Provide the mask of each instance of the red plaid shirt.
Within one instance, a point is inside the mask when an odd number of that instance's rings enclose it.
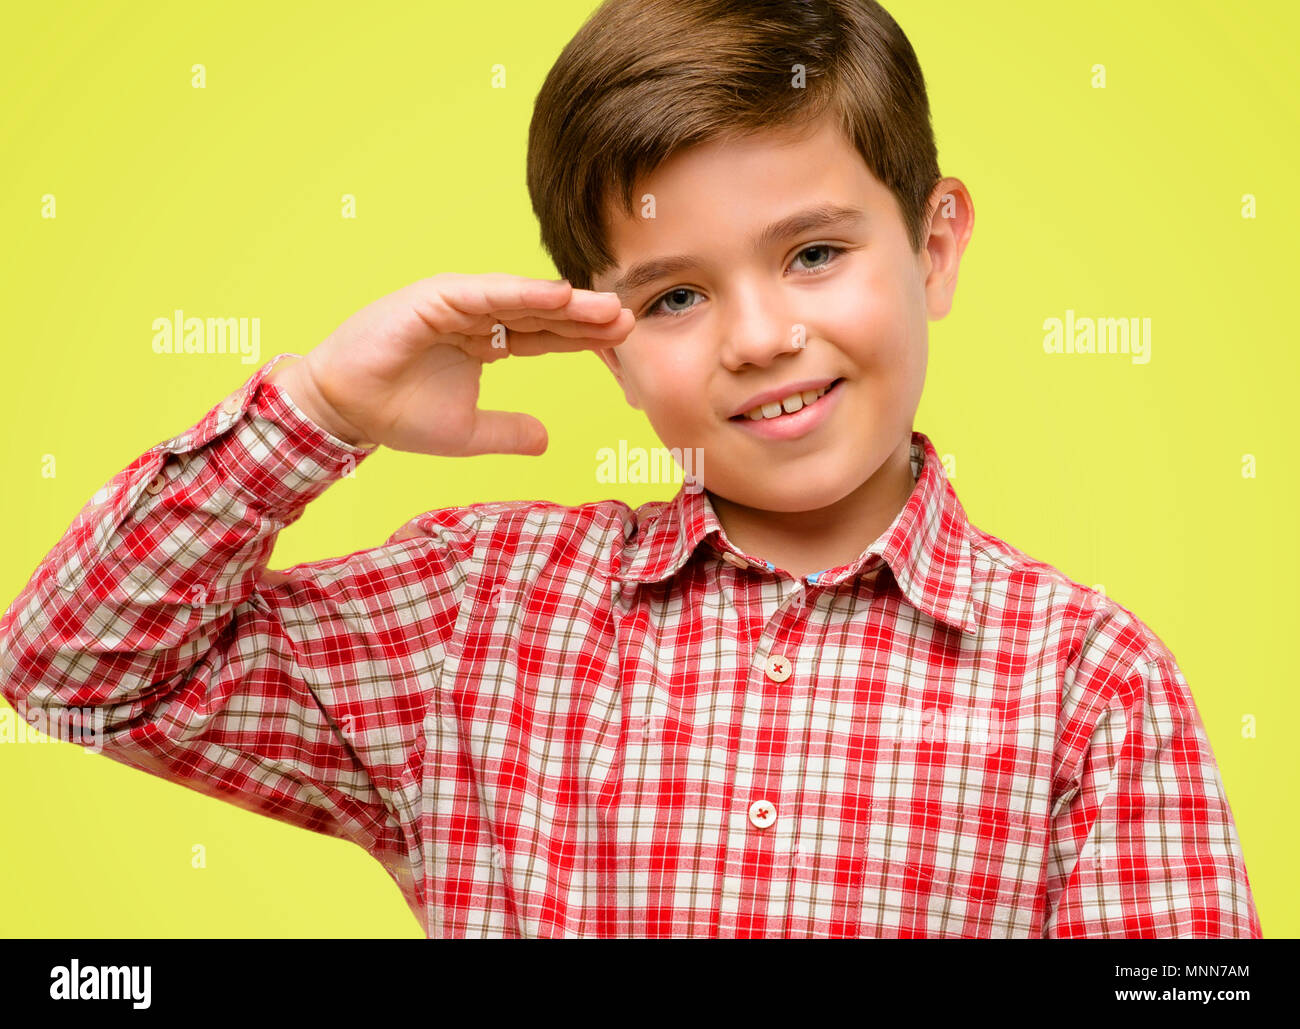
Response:
[[[356,842],[388,869],[428,936],[1261,936],[1243,856],[1218,770],[1187,684],[1168,649],[1131,611],[970,525],[928,438],[913,434],[914,491],[889,528],[854,561],[799,580],[729,543],[705,494],[684,487],[670,503],[486,503],[425,512],[375,548],[274,573],[264,568],[277,532],[366,454],[322,432],[264,377],[274,361],[190,430],[147,451],[95,495],[0,622],[3,695],[22,713],[77,707],[104,712],[103,751],[113,759],[283,821]]]

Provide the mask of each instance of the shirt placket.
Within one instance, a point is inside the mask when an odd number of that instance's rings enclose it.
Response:
[[[789,883],[789,852],[804,782],[784,771],[792,704],[797,703],[796,676],[804,658],[792,632],[804,615],[806,592],[805,582],[767,576],[761,586],[764,626],[749,663],[737,752],[732,807],[728,819],[719,910],[719,934],[724,937],[767,935],[771,898],[787,896]]]

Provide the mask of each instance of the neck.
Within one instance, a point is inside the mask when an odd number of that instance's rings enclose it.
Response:
[[[910,466],[911,433],[870,478],[840,500],[819,509],[794,512],[775,512],[740,505],[709,492],[709,498],[728,538],[741,551],[772,562],[775,567],[798,577],[852,562],[887,529],[909,498],[915,486]]]

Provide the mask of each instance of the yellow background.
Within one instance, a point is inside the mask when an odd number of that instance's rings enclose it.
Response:
[[[1297,4],[1111,0],[1087,4],[894,0],[886,4],[912,40],[927,76],[943,171],[966,181],[978,212],[952,315],[931,326],[930,377],[915,425],[955,460],[954,484],[974,524],[1118,599],[1162,636],[1187,676],[1222,770],[1266,936],[1297,936],[1300,907],[1291,879],[1296,842],[1296,692],[1291,659],[1296,621],[1296,330],[1287,327],[1294,286],[1297,87],[1291,59],[1300,24]],[[308,350],[353,311],[415,279],[441,271],[557,275],[541,248],[524,181],[527,124],[544,73],[594,6],[590,0],[483,3],[26,4],[10,9],[0,45],[0,214],[4,374],[0,376],[0,480],[5,491],[0,606],[9,604],[88,497],[139,453],[193,423],[255,370],[229,355],[154,355],[151,322],[179,308],[197,317],[260,317],[262,356]],[[355,845],[284,826],[62,744],[0,746],[0,936],[421,936],[419,927],[381,867]],[[609,486],[596,482],[593,440],[659,445],[593,354],[501,361],[485,373],[482,406],[531,411],[550,429],[546,455],[448,460],[381,452],[333,487],[278,541],[274,568],[373,546],[418,511],[481,500],[543,498],[572,504],[616,495],[633,504],[672,496],[675,485]],[[1044,318],[1078,316],[1152,318],[1152,358],[1043,354]],[[357,220],[340,217],[342,194],[357,196]],[[57,197],[57,219],[40,218],[43,194]],[[1242,219],[1242,196],[1258,197],[1258,218]],[[207,868],[190,867],[192,845],[207,847]],[[206,65],[206,89],[190,87],[194,63]],[[1105,64],[1107,88],[1091,88],[1091,67]],[[1256,456],[1258,478],[1242,478],[1242,455]],[[506,89],[490,88],[496,63],[507,67]],[[1258,738],[1242,738],[1242,716],[1257,718]],[[56,457],[56,478],[41,477],[43,455]]]

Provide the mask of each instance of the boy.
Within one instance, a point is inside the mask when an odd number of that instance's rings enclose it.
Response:
[[[939,176],[923,79],[908,41],[886,12],[866,0],[793,3],[610,0],[566,47],[539,94],[529,140],[528,182],[545,243],[565,281],[539,282],[506,275],[434,275],[370,305],[305,356],[276,359],[192,429],[142,455],[85,508],[0,624],[4,694],[21,712],[83,706],[105,712],[103,750],[115,759],[293,824],[356,841],[386,866],[429,936],[1261,936],[1230,808],[1195,705],[1171,653],[1133,613],[970,525],[928,438],[911,430],[926,367],[927,321],[948,313],[974,213],[964,185]],[[671,503],[488,503],[426,512],[376,549],[273,573],[264,568],[276,533],[347,469],[379,446],[444,456],[545,451],[545,428],[525,413],[476,411],[481,366],[501,357],[595,349],[667,446],[706,452],[701,493],[688,481]]]

